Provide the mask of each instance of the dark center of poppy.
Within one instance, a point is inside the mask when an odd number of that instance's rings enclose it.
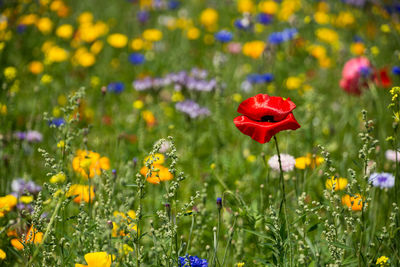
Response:
[[[274,121],[273,116],[267,115],[265,117],[264,115],[261,119],[261,122],[277,122],[275,121]]]

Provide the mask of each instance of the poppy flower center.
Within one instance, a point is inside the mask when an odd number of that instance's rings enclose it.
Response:
[[[261,119],[261,122],[276,122],[273,118],[273,116],[267,115],[265,117],[264,115]]]

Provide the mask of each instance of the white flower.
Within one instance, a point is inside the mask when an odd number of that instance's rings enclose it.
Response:
[[[395,163],[396,159],[396,151],[392,150],[387,150],[385,153],[386,159],[392,161],[394,161]],[[398,151],[397,154],[397,160],[400,161],[400,154]]]
[[[295,165],[295,159],[293,156],[286,154],[282,154],[280,155],[281,159],[282,167],[283,172],[287,172],[293,170]],[[273,155],[268,161],[268,165],[273,169],[277,171],[280,171],[279,163],[278,159],[278,155]]]

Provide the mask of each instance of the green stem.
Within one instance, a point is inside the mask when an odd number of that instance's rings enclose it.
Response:
[[[281,160],[280,152],[277,139],[275,135],[274,138],[278,159],[280,171],[280,181],[282,194],[282,198],[280,210],[279,212],[281,217],[282,208],[283,206],[284,222],[285,223],[287,230],[287,235],[289,247],[289,258],[290,266],[292,266],[292,249],[291,244],[290,229],[287,216],[286,197],[285,189],[285,185],[283,176],[283,172]]]

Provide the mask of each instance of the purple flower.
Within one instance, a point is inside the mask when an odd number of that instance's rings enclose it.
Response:
[[[26,140],[29,142],[35,143],[36,142],[41,142],[43,137],[41,133],[37,131],[28,131],[26,134]]]
[[[137,13],[137,18],[140,23],[146,23],[149,19],[149,12],[145,10],[142,10]]]
[[[372,185],[376,187],[380,187],[381,189],[386,188],[390,188],[394,186],[395,182],[395,178],[392,174],[388,173],[374,173],[369,177],[369,181],[373,184]]]
[[[18,131],[14,133],[14,137],[17,139],[21,140],[25,140],[26,136],[26,134],[27,133]]]
[[[11,187],[13,191],[19,195],[21,195],[25,193],[26,192],[28,192],[32,194],[36,194],[42,189],[41,186],[40,186],[36,184],[32,181],[25,181],[25,180],[21,178],[17,178],[12,181]]]
[[[195,118],[204,116],[208,116],[211,114],[209,110],[205,107],[201,107],[200,105],[195,102],[191,100],[184,100],[186,101],[176,103],[175,107],[177,110],[186,114],[191,118]]]

